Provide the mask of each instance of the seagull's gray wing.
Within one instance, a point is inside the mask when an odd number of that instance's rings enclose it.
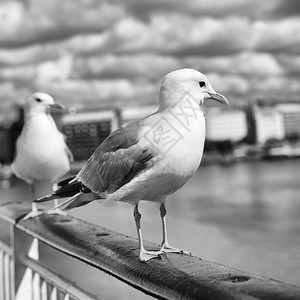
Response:
[[[147,167],[147,163],[154,155],[150,148],[141,147],[139,143],[138,137],[141,127],[141,123],[131,123],[125,127],[117,130],[110,135],[95,151],[81,170],[76,177],[76,180],[80,181],[89,189],[93,192],[99,194],[105,192],[111,193],[117,190],[132,179],[136,175]]]

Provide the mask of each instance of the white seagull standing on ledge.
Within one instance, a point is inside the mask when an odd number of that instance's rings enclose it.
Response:
[[[59,132],[53,119],[47,110],[52,107],[62,109],[63,107],[61,104],[55,103],[53,97],[45,93],[37,92],[28,98],[25,107],[25,116],[24,125],[21,134],[18,138],[16,144],[16,156],[12,164],[12,170],[15,175],[23,180],[31,186],[33,199],[35,199],[34,183],[36,180],[47,181],[54,183],[62,176],[68,172],[70,168],[70,160],[72,160],[72,155],[65,142],[63,134]],[[35,202],[32,206],[32,212],[25,216],[25,219],[38,215]]]
[[[139,241],[139,259],[143,262],[159,256],[163,253],[167,252],[184,253],[179,249],[169,246],[167,238],[165,201],[167,196],[173,193],[184,185],[197,170],[202,158],[205,136],[205,119],[203,111],[203,103],[205,99],[212,99],[228,105],[227,99],[222,95],[215,92],[205,75],[193,69],[182,69],[170,73],[165,76],[161,85],[159,99],[159,109],[153,114],[143,119],[121,128],[112,133],[96,150],[76,176],[61,182],[55,193],[35,201],[42,202],[57,198],[72,197],[56,207],[62,207],[66,210],[84,205],[94,200],[104,199],[104,204],[108,205],[117,201],[126,202],[134,205],[134,215]],[[139,201],[159,202],[163,237],[160,251],[146,251],[143,244],[140,220],[141,216],[138,209]]]

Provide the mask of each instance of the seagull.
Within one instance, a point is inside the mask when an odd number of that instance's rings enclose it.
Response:
[[[104,201],[104,205],[110,206],[119,201],[129,203],[134,206],[134,216],[139,244],[139,261],[144,262],[153,258],[159,258],[165,252],[187,253],[180,249],[172,247],[168,244],[166,221],[166,198],[184,185],[198,169],[202,158],[205,138],[205,119],[203,105],[205,99],[212,99],[224,104],[229,105],[228,101],[225,97],[214,90],[205,75],[193,69],[181,69],[169,73],[164,78],[161,85],[159,97],[159,107],[156,112],[145,118],[127,125],[116,130],[101,143],[76,176],[66,179],[58,184],[58,189],[52,194],[36,200],[37,203],[59,198],[71,197],[56,207],[67,210],[84,205],[94,200]],[[162,225],[162,243],[159,251],[146,250],[143,245],[141,225],[141,215],[138,208],[140,201],[158,202]]]
[[[72,154],[65,142],[64,135],[58,130],[52,117],[48,112],[49,108],[54,108],[63,109],[62,105],[54,102],[54,98],[47,93],[37,92],[29,97],[25,105],[25,116],[24,125],[21,133],[16,142],[16,155],[11,167],[14,174],[31,186],[33,201],[35,198],[35,193],[34,182],[39,180],[54,183],[62,176],[70,170],[70,161],[72,161]],[[32,211],[24,218],[25,220],[40,214],[37,210],[35,202],[32,203]]]

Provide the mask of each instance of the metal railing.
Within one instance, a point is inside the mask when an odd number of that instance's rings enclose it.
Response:
[[[159,299],[205,299],[209,300],[230,299],[234,300],[241,299],[300,299],[300,288],[292,285],[240,271],[195,257],[187,255],[165,254],[161,260],[152,260],[142,264],[138,259],[138,243],[136,239],[88,223],[74,217],[66,216],[43,215],[36,219],[24,222],[22,218],[30,209],[30,205],[23,203],[8,203],[0,207],[0,300],[85,300],[98,300],[103,298],[99,295],[95,295],[77,282],[61,274],[39,256],[39,245],[45,244],[55,252],[83,262],[91,268],[100,270],[147,294]],[[158,248],[157,244],[146,243],[147,248]]]
[[[38,240],[29,236],[24,239],[18,232],[16,227],[18,211],[14,211],[14,203],[11,208],[5,205],[5,209],[1,211],[0,216],[1,223],[0,232],[4,236],[4,240],[0,237],[0,300],[22,300],[26,299],[35,300],[80,300],[84,299],[89,300],[100,300],[99,297],[79,287],[74,283],[38,260],[38,250],[39,252]],[[26,208],[21,205],[19,213]],[[21,238],[18,242],[15,238]],[[19,247],[16,246],[19,243]]]
[[[41,262],[36,261],[28,257],[24,257],[22,262],[29,272],[30,288],[30,299],[49,300],[59,299],[68,300],[79,300],[83,299],[90,300],[101,299],[80,288],[73,282],[62,276],[56,272],[52,271],[49,267],[44,266]]]
[[[0,242],[0,294],[0,300],[13,299],[14,290],[13,283],[13,261],[11,248],[1,241]]]

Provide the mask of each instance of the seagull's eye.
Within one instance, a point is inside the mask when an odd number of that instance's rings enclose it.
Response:
[[[205,86],[206,85],[205,81],[200,81],[199,84],[201,88]]]
[[[39,98],[35,98],[35,101],[37,102],[41,102],[43,101]]]

